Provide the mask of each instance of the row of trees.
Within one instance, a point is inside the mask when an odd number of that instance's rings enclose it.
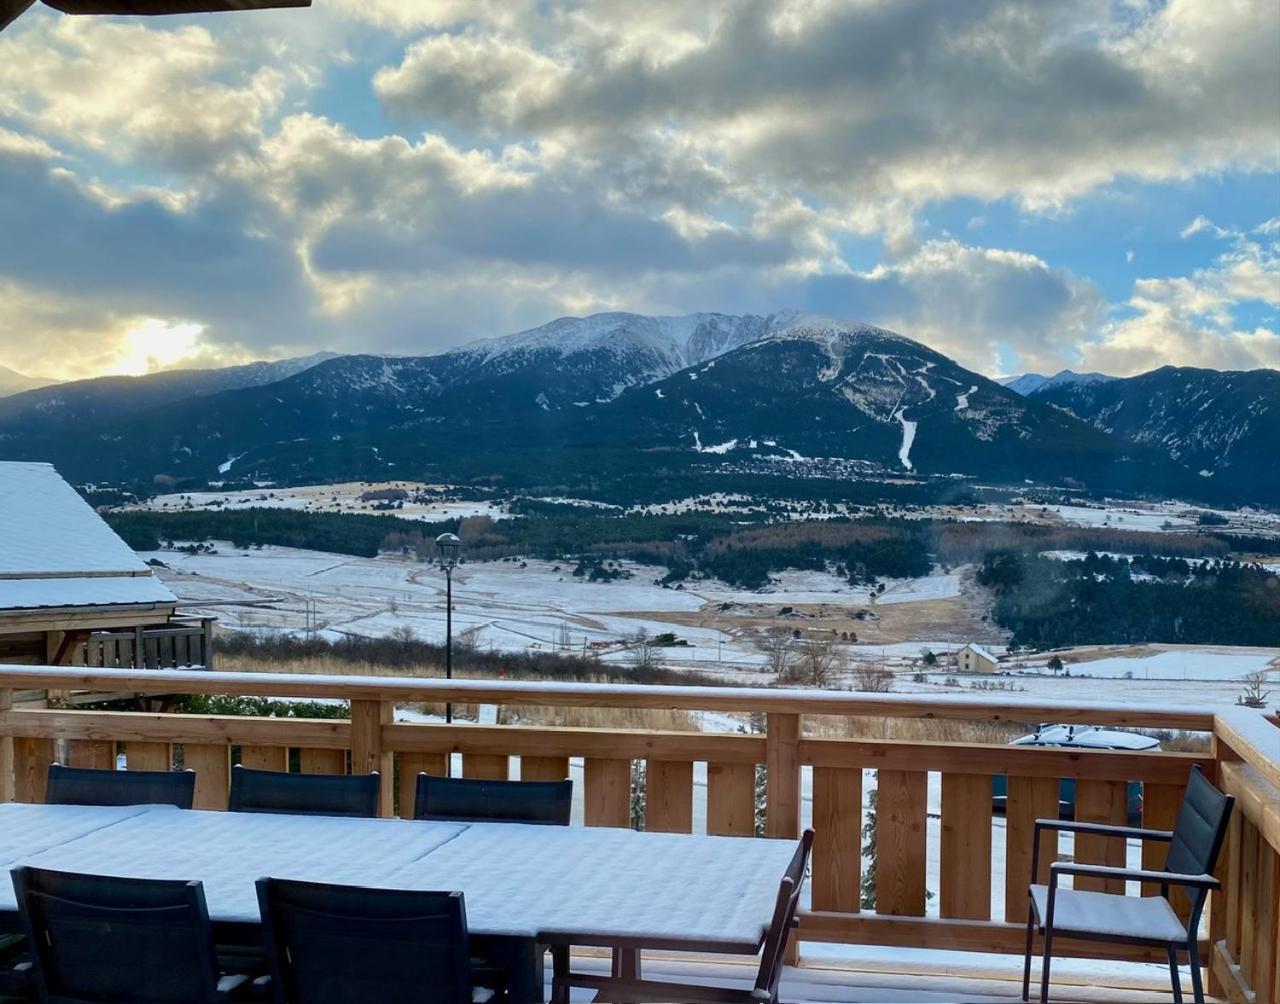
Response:
[[[980,567],[976,580],[996,591],[993,618],[1012,633],[1011,645],[1036,649],[1092,644],[1169,643],[1280,646],[1280,577],[1258,566],[1226,561],[1208,561],[1191,564],[1143,557],[1137,565],[1162,576],[1154,579],[1134,579],[1134,561],[1095,554],[1077,561],[1057,561],[1037,556],[1006,554],[988,557]]]

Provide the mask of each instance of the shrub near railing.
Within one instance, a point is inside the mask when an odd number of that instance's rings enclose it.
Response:
[[[694,764],[706,765],[706,831],[745,837],[755,835],[760,767],[763,771],[764,832],[773,837],[796,837],[807,792],[815,834],[811,909],[801,917],[801,939],[1020,954],[1034,819],[1057,814],[1060,778],[1075,778],[1078,819],[1125,822],[1129,781],[1145,783],[1144,823],[1157,829],[1171,826],[1191,764],[1218,775],[1218,749],[1205,753],[1060,750],[966,742],[847,737],[830,728],[803,732],[803,716],[997,722],[1060,721],[1124,727],[1212,732],[1216,716],[1205,712],[1083,703],[1061,704],[1000,695],[929,696],[724,688],[318,676],[302,674],[167,672],[134,673],[17,668],[0,673],[0,782],[11,797],[39,800],[43,771],[62,744],[71,763],[106,765],[121,743],[131,767],[169,767],[179,744],[184,764],[198,770],[197,805],[224,808],[232,748],[247,766],[322,772],[376,769],[399,781],[401,807],[411,806],[410,786],[418,771],[442,773],[455,753],[470,777],[562,778],[568,774],[570,757],[582,757],[582,811],[586,825],[630,826],[633,818],[633,766],[644,761],[643,817],[646,829],[690,833],[694,825]],[[738,712],[763,725],[763,732],[724,734],[649,729],[396,723],[395,705],[445,702],[527,707]],[[11,709],[6,702],[13,689],[88,689],[349,701],[349,718],[336,719]],[[877,791],[875,912],[860,910],[864,778],[871,777]],[[1257,978],[1259,923],[1275,924],[1267,900],[1247,914],[1239,905],[1244,882],[1229,887],[1214,915],[1251,917],[1248,938],[1236,937],[1241,954],[1252,944],[1240,979]],[[927,891],[929,774],[940,774],[941,808],[937,853],[941,863],[938,888]],[[1122,865],[1126,848],[1081,837],[1073,848],[1076,860]],[[992,819],[992,775],[1008,776],[1008,812],[1002,825]],[[993,862],[993,827],[1005,827],[1005,855]],[[1250,841],[1239,860],[1268,866]],[[1143,847],[1143,865],[1158,865],[1161,847]],[[1100,947],[1116,957],[1149,957],[1149,952]],[[925,917],[927,892],[937,892],[937,917]],[[1063,943],[1062,950],[1096,954],[1100,946]],[[1272,809],[1263,809],[1253,825],[1265,835]],[[396,796],[388,784],[381,811],[391,814]],[[1258,761],[1278,771],[1279,756],[1257,753]],[[1237,738],[1221,749],[1265,746]],[[993,889],[1002,883],[1006,894],[993,908]],[[1056,855],[1043,853],[1044,870]]]

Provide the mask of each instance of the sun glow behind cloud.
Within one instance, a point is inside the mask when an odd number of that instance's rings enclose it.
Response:
[[[111,373],[118,375],[138,376],[171,367],[200,355],[200,340],[206,326],[192,321],[144,318],[124,332]]]

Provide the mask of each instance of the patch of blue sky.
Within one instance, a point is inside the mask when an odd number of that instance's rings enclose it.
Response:
[[[956,199],[929,207],[922,213],[921,234],[927,236],[950,235],[969,244],[1028,252],[1095,283],[1109,300],[1126,299],[1136,278],[1182,276],[1208,266],[1229,246],[1209,229],[1183,238],[1182,234],[1198,216],[1207,217],[1215,226],[1246,231],[1280,213],[1280,177],[1273,173],[1233,173],[1160,183],[1119,182],[1074,201],[1067,209],[1051,213],[1028,213],[1011,200],[986,203],[972,199]]]

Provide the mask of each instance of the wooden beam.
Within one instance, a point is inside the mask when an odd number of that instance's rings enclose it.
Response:
[[[801,716],[797,714],[771,711],[766,715],[766,837],[795,839],[799,836],[801,795],[799,746],[801,729]]]
[[[1184,785],[1191,768],[1197,765],[1210,770],[1213,761],[1210,756],[1175,752],[1123,752],[1119,751],[1006,746],[987,744],[888,740],[804,739],[799,743],[802,762],[813,765],[905,770],[927,770],[950,773],[1066,778],[1113,781],[1118,778]]]
[[[1043,721],[1210,731],[1215,717],[1209,713],[1142,705],[1112,705],[1096,702],[1053,702],[1014,698],[997,701],[946,698],[934,695],[864,694],[783,689],[609,684],[577,684],[380,677],[334,677],[317,674],[211,672],[200,670],[176,670],[162,675],[119,670],[74,671],[35,667],[6,667],[0,674],[0,686],[15,689],[72,689],[133,691],[141,693],[228,693],[249,696],[357,698],[422,703],[488,703],[557,707],[624,707],[693,710],[758,711],[792,714],[1029,722]]]
[[[393,775],[394,769],[394,753],[390,747],[384,746],[382,729],[393,720],[393,706],[390,702],[373,700],[352,700],[351,705],[351,718],[350,727],[351,769],[353,774],[366,774],[377,770],[382,778],[379,815],[387,817],[393,815],[394,799]]]

